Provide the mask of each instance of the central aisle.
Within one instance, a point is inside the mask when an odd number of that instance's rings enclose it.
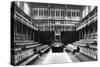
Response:
[[[47,55],[43,62],[40,64],[50,64],[61,63],[72,62],[72,61],[67,53],[63,52],[64,53],[52,53],[51,49],[50,51]]]

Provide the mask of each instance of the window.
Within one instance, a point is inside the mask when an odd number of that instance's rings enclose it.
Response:
[[[24,12],[28,15],[30,15],[30,9],[28,4],[26,3],[24,3]]]
[[[60,11],[56,11],[56,16],[60,16]]]
[[[65,12],[64,14],[64,11],[61,11],[61,16],[64,16]]]
[[[55,11],[53,9],[51,12],[51,16],[55,16]]]
[[[67,13],[68,18],[69,17],[71,16],[71,12],[69,10]]]
[[[74,16],[74,12],[72,10],[72,18]]]
[[[75,17],[75,11],[73,11],[73,17]]]
[[[39,10],[39,16],[43,16],[43,10]]]
[[[35,16],[38,15],[38,10],[34,9],[33,13]]]
[[[48,16],[48,10],[44,10],[44,16]]]
[[[80,12],[77,12],[77,16],[79,17],[80,16]]]

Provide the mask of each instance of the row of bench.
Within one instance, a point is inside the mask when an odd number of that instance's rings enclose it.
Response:
[[[84,47],[80,47],[80,52],[90,57],[95,60],[97,59],[97,50],[94,51],[90,49]]]
[[[97,32],[93,33],[85,35],[84,34],[84,39],[97,39]]]
[[[31,49],[29,50],[23,51],[20,53],[16,53],[18,54],[14,55],[15,63],[16,64],[20,61],[26,58],[27,57],[31,56],[32,54],[33,56],[33,50]]]
[[[14,40],[30,40],[31,38],[29,34],[24,34],[18,33],[14,33]]]
[[[35,57],[32,59],[36,60],[37,56],[39,59],[39,56],[44,54],[44,53],[48,52],[50,47],[48,45],[44,45],[40,44],[37,42],[35,42],[30,40],[24,41],[26,40],[22,41],[14,41],[14,47],[11,49],[14,53],[14,55],[12,55],[12,59],[14,63],[12,64],[17,65],[23,64],[21,65],[26,64],[29,62],[29,60],[28,59],[32,58],[30,57]],[[27,63],[25,62],[26,60],[27,62]],[[34,49],[35,49],[35,50],[34,51]],[[28,60],[28,61],[27,61],[27,60]]]
[[[92,59],[97,60],[97,40],[95,39],[83,39],[81,40],[80,40],[75,43],[72,44],[79,46],[80,46],[80,53],[81,53],[87,56]]]
[[[68,44],[69,45],[65,46],[67,52],[71,52],[72,53],[76,48],[77,50],[77,46],[76,45]]]

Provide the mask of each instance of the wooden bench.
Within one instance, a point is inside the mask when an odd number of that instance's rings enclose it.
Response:
[[[34,55],[30,58],[24,62],[20,64],[22,66],[27,64],[38,57],[39,57],[39,54],[36,54]]]

